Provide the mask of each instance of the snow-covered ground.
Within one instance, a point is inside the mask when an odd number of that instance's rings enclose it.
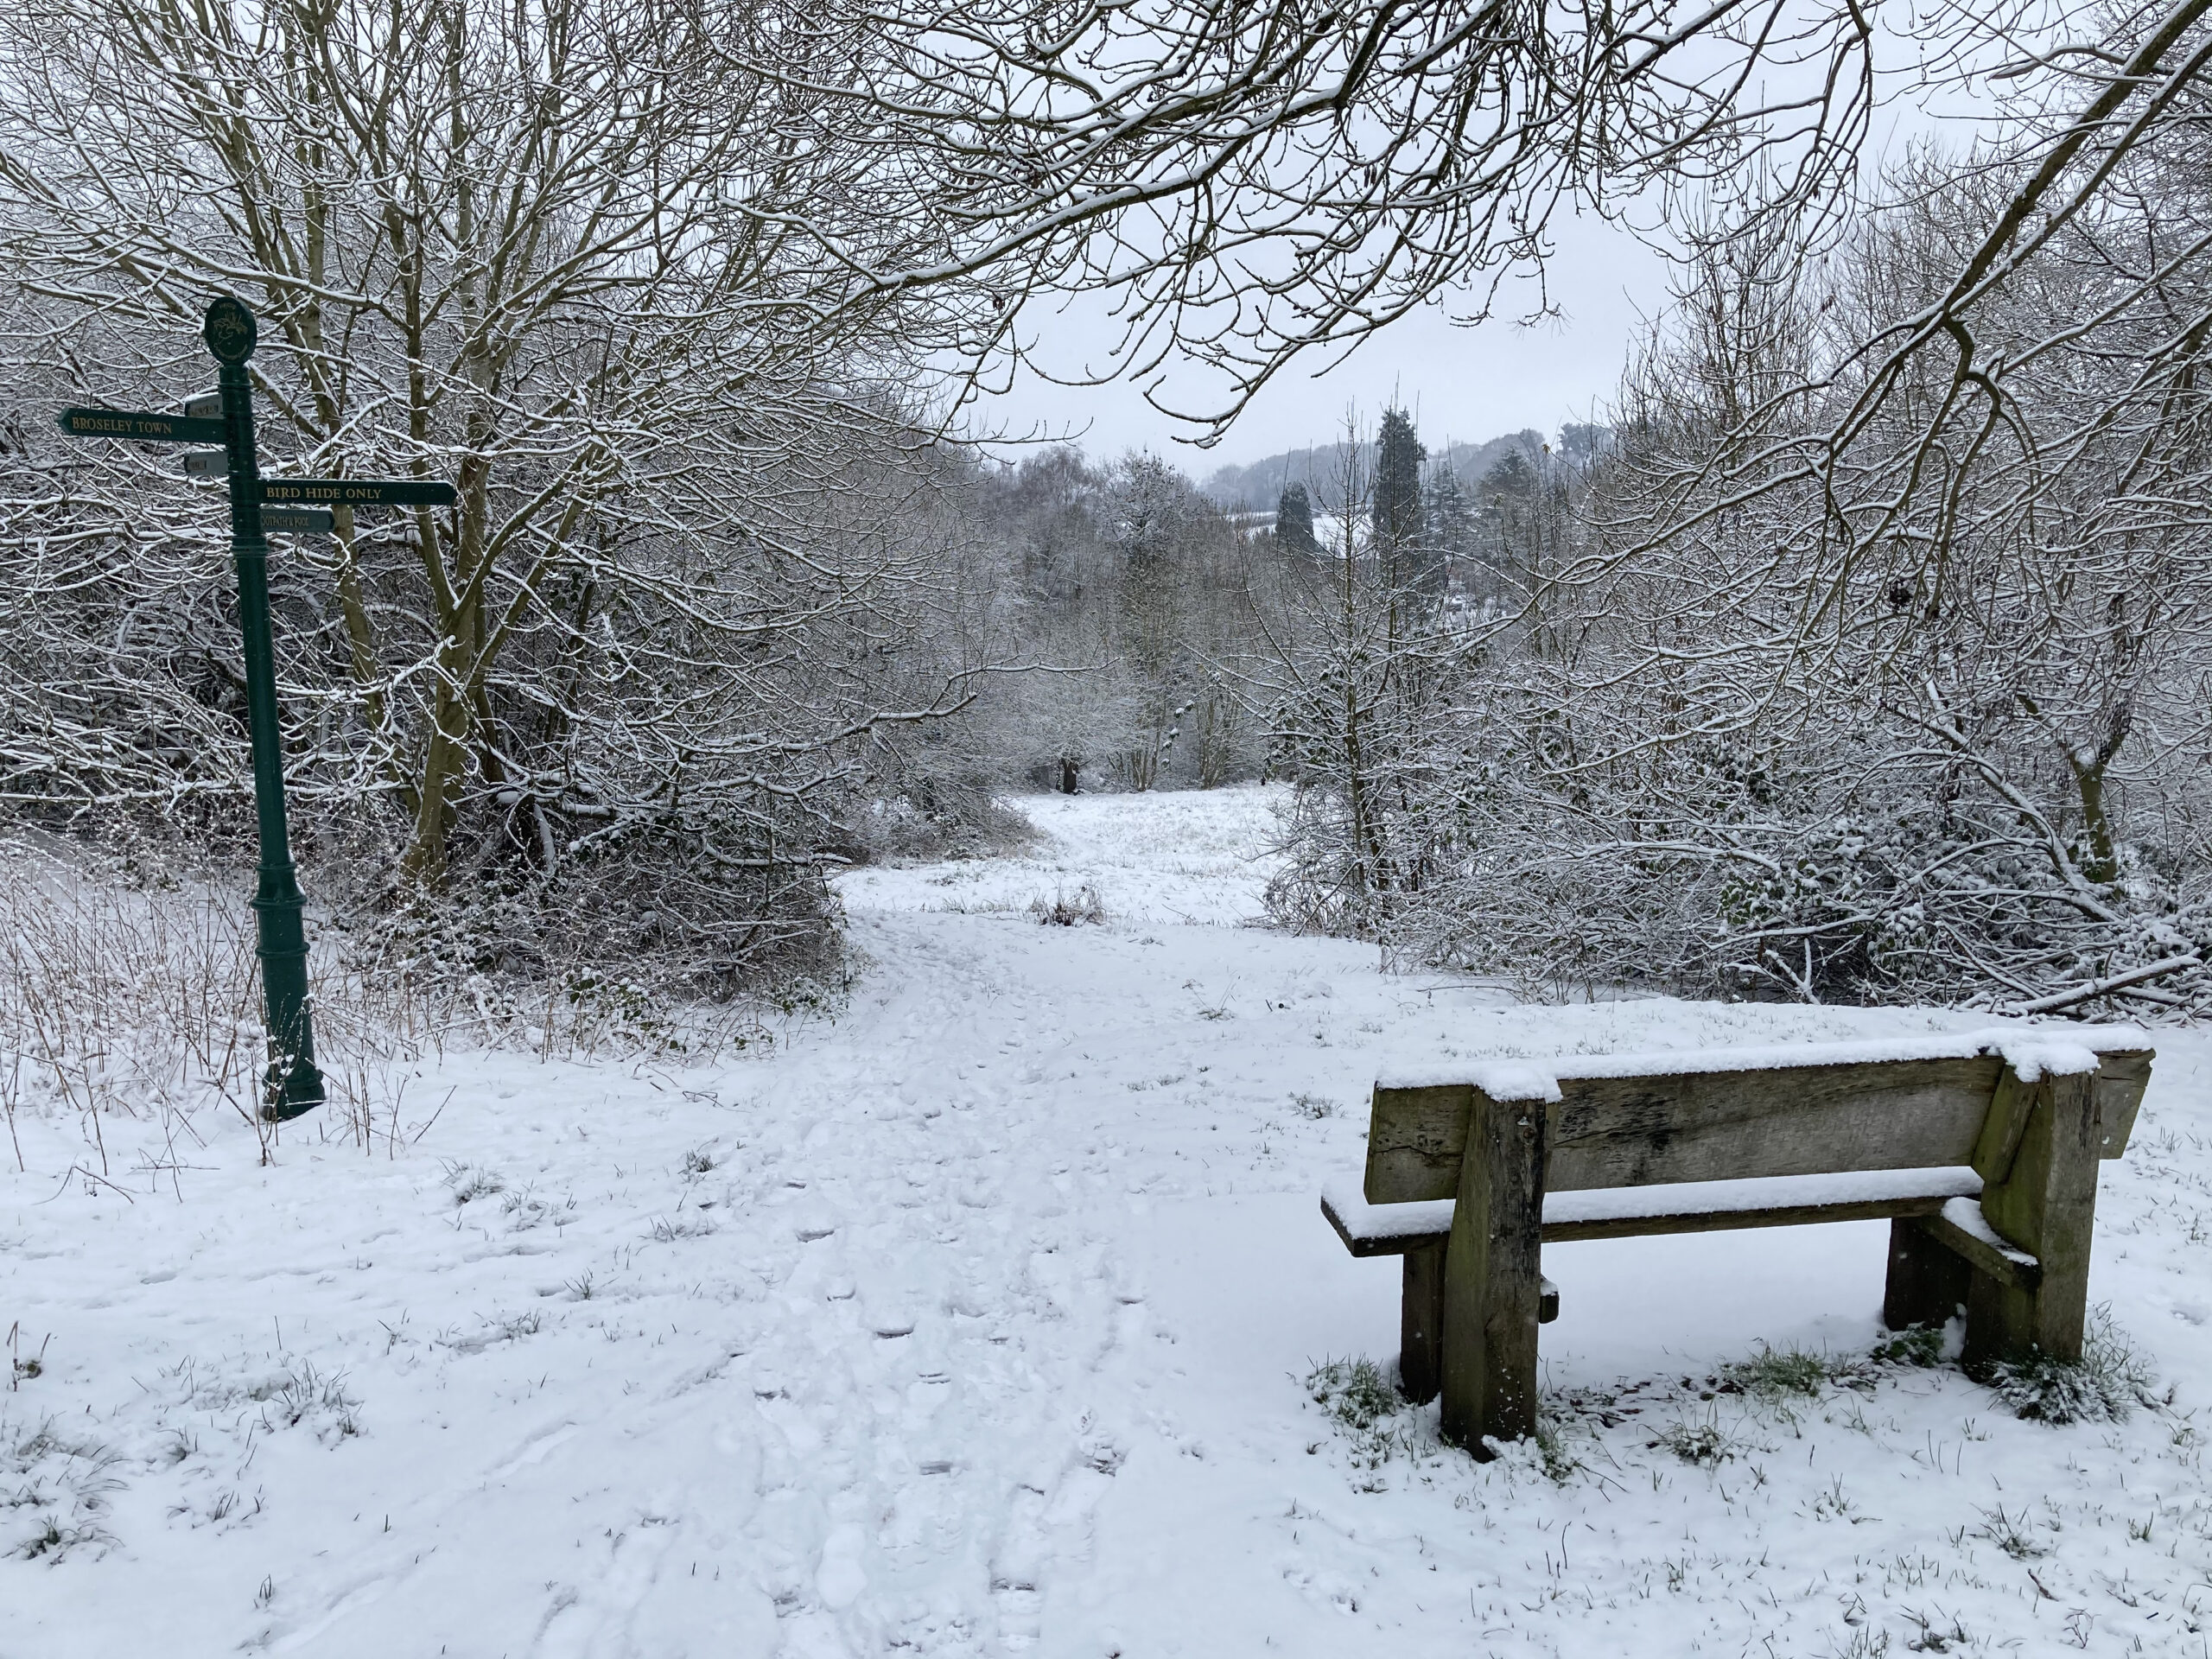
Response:
[[[212,1112],[175,1140],[152,1121],[103,1123],[114,1188],[63,1173],[92,1156],[73,1114],[18,1110],[25,1173],[0,1174],[0,1329],[36,1367],[0,1403],[0,1654],[617,1655],[1510,1655],[2212,1652],[2212,1522],[2196,1421],[2212,1348],[2212,1140],[2202,1039],[2168,1032],[2129,1154],[2104,1173],[2094,1290],[2174,1400],[2112,1425],[2021,1422],[1955,1370],[1867,1363],[1809,1394],[1760,1393],[1728,1370],[1768,1348],[1864,1357],[1878,1337],[1882,1224],[1554,1246],[1545,1259],[1565,1311],[1543,1333],[1556,1451],[1481,1465],[1434,1444],[1433,1408],[1358,1428],[1306,1386],[1319,1362],[1395,1353],[1396,1263],[1348,1259],[1315,1208],[1320,1184],[1360,1167],[1367,1088],[1376,1072],[1472,1058],[1825,1039],[1948,1028],[1952,1017],[1636,1001],[1539,1008],[1439,976],[1385,977],[1366,948],[1255,929],[1268,820],[1262,792],[1025,801],[1047,838],[1027,857],[848,876],[858,981],[838,1017],[792,1025],[767,1052],[709,1066],[553,1065],[511,1054],[453,1054],[405,1080],[399,1146],[364,1154],[335,1122],[289,1126],[266,1168],[251,1129]],[[1027,909],[1091,886],[1107,914],[1098,925],[1040,926]]]

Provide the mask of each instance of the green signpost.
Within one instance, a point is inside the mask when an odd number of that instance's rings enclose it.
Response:
[[[247,365],[258,340],[255,317],[240,300],[224,295],[207,308],[201,337],[219,366],[218,391],[191,399],[181,415],[88,408],[65,410],[58,421],[73,435],[127,441],[222,445],[221,455],[187,456],[189,472],[228,474],[232,556],[237,569],[260,847],[255,908],[270,1050],[262,1115],[275,1122],[296,1117],[325,1102],[324,1082],[315,1063],[302,897],[289,850],[267,581],[268,531],[329,534],[334,524],[331,505],[449,505],[455,498],[451,486],[429,480],[262,480],[258,475]]]

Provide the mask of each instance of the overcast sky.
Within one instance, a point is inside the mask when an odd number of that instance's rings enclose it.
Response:
[[[1099,460],[1148,445],[1200,480],[1221,465],[1242,465],[1339,435],[1347,409],[1354,406],[1370,429],[1385,404],[1400,400],[1415,412],[1421,437],[1433,449],[1451,440],[1476,442],[1528,427],[1554,435],[1564,421],[1587,419],[1615,394],[1631,343],[1666,302],[1668,262],[1625,228],[1562,213],[1553,225],[1556,253],[1548,265],[1548,292],[1562,315],[1529,328],[1516,325],[1513,293],[1501,294],[1497,320],[1469,329],[1452,326],[1442,307],[1401,321],[1317,378],[1322,359],[1280,377],[1210,451],[1174,441],[1198,435],[1150,408],[1133,385],[1071,388],[1030,377],[976,410],[976,424],[1020,435],[1067,435]],[[1962,149],[1995,111],[1967,74],[1936,87],[1915,81],[1916,48],[1884,29],[1888,99],[1864,156],[1871,179],[1915,137],[1936,137]],[[1109,350],[1118,332],[1094,312],[1043,312],[1034,321],[1037,355],[1058,371],[1079,373]],[[1187,371],[1179,377],[1168,365],[1166,401],[1197,404],[1205,387]],[[1998,41],[1989,49],[2004,57],[2010,49]]]
[[[1110,458],[1130,448],[1151,446],[1194,477],[1336,436],[1348,406],[1356,405],[1370,427],[1382,407],[1395,398],[1415,411],[1421,436],[1433,448],[1450,440],[1478,441],[1529,426],[1553,434],[1564,421],[1586,419],[1614,391],[1641,315],[1656,311],[1665,294],[1665,263],[1627,233],[1592,220],[1562,221],[1548,286],[1564,315],[1529,328],[1502,317],[1474,327],[1454,327],[1440,308],[1404,319],[1315,378],[1320,359],[1276,380],[1210,452],[1176,443],[1177,425],[1148,406],[1132,385],[1073,389],[1033,378],[981,406],[976,419],[1016,435],[1035,430],[1071,436],[1095,458]],[[1095,319],[1074,308],[1038,317],[1039,355],[1057,370],[1073,372],[1106,351],[1115,334]],[[1166,395],[1195,402],[1204,385],[1187,371],[1179,379],[1170,369]],[[1501,314],[1517,303],[1510,293],[1501,302]]]

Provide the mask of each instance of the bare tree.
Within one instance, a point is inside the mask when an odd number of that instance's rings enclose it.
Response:
[[[951,6],[939,1],[880,13],[899,49],[852,79],[853,118],[914,154],[949,143],[948,188],[935,210],[975,231],[944,267],[884,269],[885,283],[985,272],[1008,298],[1007,327],[975,340],[979,350],[1025,352],[1019,299],[1082,287],[1110,296],[1127,330],[1098,372],[1148,375],[1173,353],[1218,372],[1217,402],[1167,412],[1198,421],[1209,440],[1296,355],[1315,345],[1343,349],[1450,291],[1471,318],[1491,312],[1505,275],[1541,271],[1552,216],[1564,203],[1614,212],[1652,189],[1742,184],[1761,156],[1762,210],[1823,216],[1839,201],[1876,103],[1877,35],[1869,16],[1852,3],[1770,0],[1693,8],[1662,0],[1512,12],[1443,3],[1314,5],[1305,0],[1174,0],[1138,14],[1105,0],[1042,9],[1018,0]],[[1975,16],[1962,8],[1943,20],[1964,29]]]
[[[772,8],[711,16],[659,0],[570,0],[518,10],[459,0],[392,10],[299,0],[245,7],[63,2],[0,22],[10,101],[0,120],[0,228],[21,304],[10,312],[28,393],[130,401],[193,390],[192,321],[212,289],[240,289],[267,318],[256,385],[273,472],[451,478],[458,508],[341,524],[283,580],[289,762],[306,796],[395,815],[400,871],[419,890],[479,889],[504,868],[549,882],[581,861],[619,867],[652,842],[681,843],[684,880],[645,908],[647,938],[689,914],[724,916],[707,956],[817,931],[818,853],[838,785],[868,734],[957,707],[963,666],[923,684],[897,664],[935,554],[912,502],[938,480],[914,365],[957,345],[979,293],[885,291],[868,270],[936,257],[903,183],[807,78],[841,80],[860,47],[852,27],[791,29]],[[215,505],[119,452],[55,456],[35,469],[10,540],[41,594],[69,580],[168,637],[118,665],[153,731],[118,734],[97,671],[33,679],[72,719],[10,721],[17,798],[162,802],[236,784],[223,741],[136,671],[226,672],[213,531]],[[780,73],[748,76],[741,62],[773,39]],[[125,543],[160,545],[156,569],[122,555]]]

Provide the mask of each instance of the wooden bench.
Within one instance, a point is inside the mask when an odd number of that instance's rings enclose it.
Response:
[[[1362,1191],[1325,1190],[1321,1208],[1353,1255],[1402,1255],[1401,1388],[1417,1402],[1440,1395],[1443,1434],[1470,1447],[1532,1433],[1537,1410],[1537,1325],[1556,1316],[1557,1294],[1539,1270],[1541,1243],[1875,1218],[1892,1221],[1884,1319],[1892,1330],[1947,1320],[1963,1304],[1968,1364],[2031,1351],[2077,1358],[2082,1341],[2098,1160],[2123,1154],[2154,1058],[2143,1033],[2127,1028],[2025,1027],[1873,1043],[1468,1064],[1449,1074],[1386,1077],[1376,1083]]]

